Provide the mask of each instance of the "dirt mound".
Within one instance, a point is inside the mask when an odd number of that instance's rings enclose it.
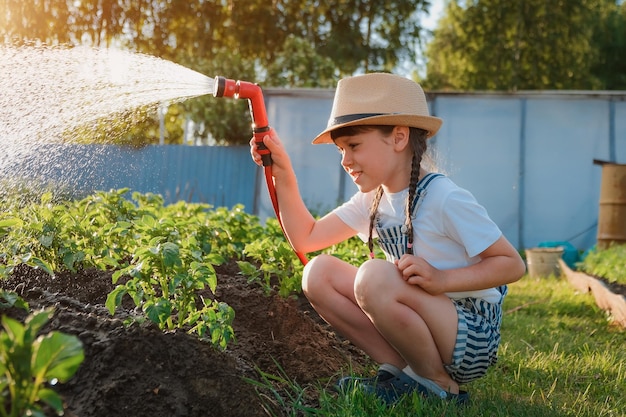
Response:
[[[281,367],[289,378],[302,385],[334,377],[350,369],[358,371],[368,362],[365,356],[330,330],[304,300],[284,299],[275,294],[267,294],[256,285],[247,283],[233,263],[218,267],[218,283],[217,298],[231,305],[236,312],[234,328],[237,341],[222,352],[182,331],[163,332],[149,322],[125,327],[123,321],[136,313],[132,304],[127,303],[112,317],[104,306],[107,294],[112,290],[111,273],[93,270],[58,274],[53,278],[39,270],[19,268],[9,280],[0,281],[1,288],[18,292],[29,303],[32,310],[51,306],[55,307],[55,315],[44,331],[59,330],[79,337],[85,348],[85,359],[72,380],[55,387],[66,403],[66,416],[95,417],[134,416],[168,417],[207,416],[267,416],[258,393],[244,378],[259,380],[258,369],[278,376]],[[18,309],[1,310],[0,313],[23,319],[26,314]]]

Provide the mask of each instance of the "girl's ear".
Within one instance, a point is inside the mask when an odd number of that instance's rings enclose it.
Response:
[[[392,133],[394,140],[394,144],[397,150],[404,150],[408,146],[409,142],[409,127],[405,126],[395,126]]]

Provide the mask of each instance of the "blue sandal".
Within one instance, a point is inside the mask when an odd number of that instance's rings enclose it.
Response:
[[[342,392],[353,389],[358,388],[373,392],[378,384],[388,381],[397,376],[390,371],[380,368],[378,369],[376,376],[370,377],[359,377],[349,376],[339,379],[335,385],[335,390]]]
[[[469,403],[469,393],[465,391],[461,391],[457,394],[448,393],[442,389],[439,394],[425,387],[403,372],[398,376],[386,380],[375,387],[374,392],[380,399],[388,405],[396,403],[402,396],[416,392],[426,398],[438,398],[461,405]]]

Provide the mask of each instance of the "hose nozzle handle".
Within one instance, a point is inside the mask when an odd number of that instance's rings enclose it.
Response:
[[[264,102],[261,88],[256,84],[244,81],[229,79],[222,76],[216,76],[214,82],[213,95],[216,97],[231,97],[237,99],[248,99],[250,112],[252,118],[253,124],[252,123],[254,138],[258,150],[261,155],[264,167],[272,165],[271,154],[262,141],[263,137],[270,131]]]
[[[257,152],[261,155],[262,163],[263,167],[271,166],[272,162],[271,153],[264,143],[262,138],[271,131],[271,127],[259,128],[261,129],[254,128],[253,131],[254,139],[257,146]]]

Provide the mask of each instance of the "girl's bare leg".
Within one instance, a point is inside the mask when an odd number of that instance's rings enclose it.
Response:
[[[444,368],[444,363],[450,363],[456,340],[458,318],[455,307],[448,297],[444,295],[434,296],[427,293],[418,286],[407,284],[402,278],[396,266],[389,262],[381,260],[369,260],[359,268],[355,278],[355,298],[358,304],[383,337],[418,375],[434,381],[448,392],[459,393],[458,383],[452,380]]]
[[[304,270],[302,286],[304,293],[311,304],[322,318],[341,334],[362,350],[378,363],[387,363],[402,369],[407,363],[382,335],[357,303],[354,291],[355,278],[357,274],[356,267],[329,255],[320,255],[308,262]]]

